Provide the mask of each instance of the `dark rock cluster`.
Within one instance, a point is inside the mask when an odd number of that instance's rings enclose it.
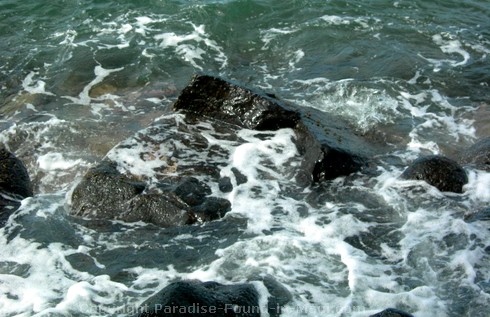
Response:
[[[380,144],[373,144],[354,133],[345,122],[333,115],[311,109],[305,110],[277,99],[274,95],[252,90],[230,81],[204,74],[193,76],[189,84],[182,92],[172,107],[178,112],[172,117],[161,118],[158,122],[115,147],[100,164],[91,169],[73,191],[72,200],[72,214],[91,218],[118,219],[126,221],[143,221],[162,226],[178,226],[222,218],[231,207],[230,202],[218,196],[232,191],[234,186],[231,177],[221,177],[220,173],[230,153],[218,145],[209,143],[203,134],[219,134],[229,142],[238,142],[237,133],[241,128],[265,132],[288,128],[294,130],[296,147],[302,160],[293,174],[298,186],[308,187],[312,184],[363,171],[370,163],[370,158],[385,151]],[[468,180],[465,170],[454,160],[438,155],[416,159],[402,174],[403,179],[422,180],[445,192],[461,193]],[[459,162],[488,170],[489,163],[490,143],[488,138],[480,141],[463,153]],[[135,171],[131,156],[136,157],[141,165],[155,166],[153,170],[142,172]],[[238,169],[233,168],[234,183],[238,185],[247,182],[247,178]],[[219,189],[219,193],[212,193],[210,185]]]
[[[244,128],[263,131],[266,130],[277,130],[283,128],[294,128],[301,120],[299,113],[287,109],[286,105],[277,100],[272,96],[264,94],[260,92],[255,92],[238,84],[212,76],[204,75],[195,75],[191,82],[182,92],[178,99],[174,104],[174,109],[181,110],[194,117],[200,120],[204,117],[237,125]]]
[[[3,227],[11,214],[20,207],[20,201],[25,198],[29,197],[33,195],[32,186],[29,175],[25,166],[18,158],[3,147],[0,147],[0,227]]]
[[[228,163],[229,150],[211,142],[204,135],[221,138],[231,144],[241,144],[236,132],[243,128],[265,134],[285,128],[294,130],[296,148],[300,156],[300,163],[294,171],[294,178],[300,188],[362,171],[370,162],[369,158],[380,153],[380,144],[374,145],[353,133],[346,123],[332,115],[328,115],[319,111],[299,109],[271,95],[249,89],[233,82],[202,74],[195,76],[183,91],[174,105],[175,114],[160,118],[156,123],[113,148],[101,162],[88,171],[74,189],[71,198],[71,215],[97,219],[117,219],[129,222],[142,221],[164,227],[182,226],[219,219],[231,209],[231,203],[223,197],[237,186],[248,182],[247,176],[234,167],[228,176],[221,176],[220,169]],[[252,283],[226,285],[215,282],[178,281],[170,284],[143,303],[135,316],[229,316],[258,317],[265,306],[259,307],[259,294]],[[484,138],[462,153],[459,162],[437,155],[422,157],[414,161],[402,174],[403,179],[422,180],[444,192],[462,193],[468,178],[462,164],[489,171],[490,162],[490,138]],[[4,148],[0,148],[0,227],[4,226],[8,218],[20,205],[20,200],[33,195],[31,181],[23,163]],[[267,309],[270,316],[277,317],[292,297],[289,291],[269,276],[261,280],[269,293]],[[389,308],[370,317],[411,317],[407,312]],[[465,221],[489,220],[489,212],[487,208],[478,213],[466,216]]]
[[[182,92],[174,105],[174,109],[184,112],[186,116],[201,120],[207,118],[235,125],[244,128],[256,130],[276,130],[286,128],[292,128],[296,135],[296,142],[299,153],[303,156],[302,170],[296,179],[305,186],[310,185],[312,181],[330,180],[340,176],[344,176],[361,170],[367,163],[366,157],[374,153],[373,146],[353,133],[346,122],[339,118],[312,109],[305,113],[300,113],[299,109],[276,98],[272,95],[246,88],[236,83],[212,76],[206,75],[196,75]]]
[[[211,281],[203,282],[196,280],[182,280],[171,283],[142,303],[131,317],[176,317],[180,316],[199,317],[215,316],[220,317],[261,317],[261,310],[265,308],[260,305],[260,296],[253,284],[247,283],[226,285]],[[267,300],[267,313],[272,317],[279,317],[283,309],[292,299],[290,292],[273,278],[267,276],[261,280],[269,293]],[[389,308],[368,317],[414,317],[413,315],[395,308]]]
[[[226,141],[239,142],[236,137],[237,131],[244,128],[256,131],[275,131],[288,128],[295,132],[297,149],[301,157],[301,165],[295,172],[295,178],[300,186],[308,186],[315,182],[328,180],[360,171],[367,163],[368,152],[373,152],[372,146],[351,132],[343,121],[318,112],[304,115],[289,105],[269,95],[249,89],[232,82],[208,75],[196,75],[183,91],[174,105],[174,109],[186,115],[163,118],[153,125],[115,147],[100,164],[89,170],[72,194],[72,214],[85,217],[131,221],[143,221],[162,226],[177,226],[217,219],[223,216],[232,206],[227,200],[213,195],[208,184],[215,184],[223,194],[232,191],[233,185],[229,177],[220,178],[219,174],[229,155],[226,150],[218,145],[210,145],[202,133],[226,135]],[[145,174],[134,171],[130,156],[136,156],[140,164],[157,167]],[[247,182],[246,176],[236,169],[232,169],[237,185]],[[327,124],[329,132],[321,134],[317,130],[327,130]],[[196,153],[203,153],[196,159]]]
[[[214,197],[207,197],[212,193],[206,184],[191,176],[176,177],[169,177],[160,181],[155,188],[148,188],[148,184],[130,175],[123,174],[117,170],[117,164],[109,160],[105,160],[89,170],[82,181],[74,190],[72,196],[72,211],[74,215],[102,219],[116,219],[131,222],[142,221],[164,227],[186,225],[204,221],[216,220],[225,215],[231,208],[230,202],[225,199]]]

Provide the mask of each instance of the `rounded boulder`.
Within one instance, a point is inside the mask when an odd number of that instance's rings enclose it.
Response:
[[[455,161],[446,157],[438,155],[433,155],[431,156],[421,157],[415,160],[402,174],[402,178],[413,180],[422,180],[444,192],[449,192],[462,193],[463,187],[468,181],[467,175],[463,168]]]

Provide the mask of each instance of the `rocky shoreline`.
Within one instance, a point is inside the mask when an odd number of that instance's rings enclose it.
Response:
[[[231,169],[227,175],[221,174],[230,154],[229,149],[210,142],[211,138],[218,138],[234,145],[244,144],[238,133],[245,128],[258,137],[266,139],[279,130],[290,131],[297,153],[290,172],[298,188],[305,188],[314,184],[357,173],[364,173],[377,165],[373,157],[389,153],[390,146],[364,138],[351,131],[346,123],[334,116],[311,110],[305,110],[280,100],[273,95],[247,88],[237,83],[205,74],[200,74],[193,77],[174,104],[175,113],[161,118],[152,125],[120,143],[99,163],[88,171],[72,192],[70,212],[73,216],[95,219],[118,220],[129,222],[143,221],[162,227],[171,227],[198,224],[223,218],[232,208],[231,202],[224,197],[235,187],[247,182],[247,178],[239,169]],[[203,307],[219,307],[221,313],[211,315],[226,316],[260,316],[260,311],[242,312],[236,307],[259,307],[259,296],[252,283],[224,285],[215,282],[175,281],[141,305],[148,308],[137,316],[211,316],[209,310],[200,314],[182,313],[169,314],[160,308],[169,306],[188,307],[197,303]],[[424,181],[444,192],[463,193],[468,178],[463,166],[490,171],[490,137],[480,140],[461,154],[458,161],[439,155],[419,157],[400,176],[405,179]],[[21,200],[34,195],[28,173],[22,162],[6,149],[0,148],[0,228],[6,224],[10,216],[19,208]],[[261,280],[270,294],[268,306],[270,316],[279,316],[281,307],[291,300],[291,294],[270,276]],[[394,309],[388,309],[373,316],[379,317],[412,315]],[[488,210],[474,213],[480,217],[468,217],[469,221],[488,219]]]

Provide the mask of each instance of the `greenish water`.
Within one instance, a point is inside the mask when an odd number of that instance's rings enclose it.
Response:
[[[255,274],[270,273],[292,291],[294,300],[283,316],[296,316],[302,308],[305,316],[365,316],[393,305],[419,316],[486,316],[490,301],[488,247],[490,239],[487,222],[465,223],[462,216],[489,205],[490,176],[487,172],[466,168],[471,180],[463,195],[447,195],[425,188],[420,193],[398,179],[403,167],[420,154],[442,154],[452,157],[479,138],[490,134],[490,3],[486,1],[264,1],[255,0],[203,1],[0,1],[0,141],[26,163],[36,188],[36,197],[26,200],[20,211],[0,233],[0,316],[116,316],[141,302],[173,278],[214,279],[225,283],[246,280]],[[315,189],[295,200],[278,191],[278,198],[253,198],[265,216],[243,210],[252,196],[236,196],[231,219],[199,229],[165,230],[138,224],[93,225],[67,216],[65,206],[73,184],[115,145],[170,111],[169,107],[194,74],[201,70],[265,90],[306,109],[310,107],[344,117],[359,135],[392,145],[393,151],[378,159],[383,162],[376,177],[341,180]],[[274,212],[277,205],[293,207],[281,216]],[[264,180],[263,188],[275,188]],[[271,228],[286,228],[275,233]]]

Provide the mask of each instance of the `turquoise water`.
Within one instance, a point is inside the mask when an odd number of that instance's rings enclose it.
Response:
[[[292,292],[294,300],[284,311],[283,316],[367,316],[388,307],[398,307],[419,316],[486,316],[490,304],[489,235],[487,222],[464,223],[463,216],[490,204],[490,175],[486,172],[466,167],[470,180],[462,195],[453,195],[398,179],[405,166],[420,154],[443,154],[451,157],[490,132],[490,18],[489,1],[130,1],[0,1],[0,141],[25,162],[35,186],[36,197],[27,199],[0,234],[0,316],[122,316],[174,278],[196,278],[230,283],[244,281],[258,274],[271,274]],[[67,216],[71,189],[88,168],[104,157],[112,147],[169,112],[170,106],[195,72],[209,72],[264,90],[305,108],[313,108],[344,117],[358,135],[390,145],[390,152],[380,156],[376,174],[342,178],[291,196],[282,189],[290,185],[285,177],[258,181],[265,194],[254,197],[246,186],[231,194],[232,212],[226,221],[180,229],[160,229],[142,224],[100,224]],[[262,141],[248,136],[249,147],[229,150],[252,157],[260,151]],[[270,140],[283,147],[289,131]],[[259,160],[250,172],[266,169]],[[230,159],[230,166],[240,167],[238,160]],[[275,155],[268,161],[281,162]]]

